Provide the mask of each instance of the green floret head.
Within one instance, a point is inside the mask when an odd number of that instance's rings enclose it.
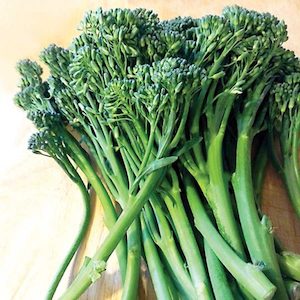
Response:
[[[52,76],[60,79],[63,81],[69,81],[68,67],[71,58],[71,54],[69,50],[65,49],[54,44],[51,44],[40,53],[40,57],[43,62],[49,67],[50,72]]]
[[[209,15],[195,21],[197,25],[189,30],[193,40],[195,44],[192,50],[193,57],[193,61],[198,65],[202,65],[209,66],[218,56],[225,47],[228,47],[229,50],[232,44],[228,44],[233,35],[233,33],[230,28],[229,23],[225,18],[213,15]]]
[[[279,20],[274,16],[269,13],[261,13],[251,10],[246,9],[235,5],[236,6],[229,6],[224,8],[222,15],[230,21],[231,26],[236,32],[240,30],[244,30],[244,38],[252,35],[263,36],[268,36],[273,41],[277,41],[281,44],[287,40],[287,27],[284,22]]]
[[[31,136],[28,141],[28,149],[37,154],[42,154],[46,153],[51,156],[52,156],[51,145],[51,143],[49,143],[49,131],[45,130],[44,131],[40,131],[31,135]],[[51,141],[51,136],[50,139]]]
[[[52,131],[47,129],[44,129],[32,134],[28,141],[28,149],[32,151],[33,153],[38,154],[46,155],[55,158],[60,158],[65,157],[64,148],[64,146],[62,138],[60,137]]]
[[[15,103],[28,113],[32,111],[40,110],[45,111],[54,111],[55,106],[53,100],[50,96],[49,91],[49,86],[47,82],[43,82],[41,77],[42,73],[42,68],[35,62],[28,60],[23,60],[18,63],[17,68],[21,75],[21,90],[15,95],[14,99]]]
[[[28,114],[28,119],[29,119],[33,122],[36,127],[36,128],[40,129],[53,128],[58,127],[61,122],[61,117],[59,113],[46,111],[36,110],[34,111],[30,111]]]
[[[284,133],[287,140],[287,145],[290,141],[291,135],[294,130],[299,126],[300,118],[300,73],[292,73],[292,74],[285,76],[284,82],[275,84],[271,92],[270,112],[272,120],[277,131]]]
[[[155,122],[162,135],[158,145],[159,153],[164,153],[177,145],[179,141],[179,137],[182,137],[187,119],[187,115],[190,106],[193,100],[194,95],[198,92],[205,77],[205,71],[194,65],[190,65],[186,60],[179,58],[166,58],[151,65],[145,65],[137,66],[133,71],[133,77],[136,81],[136,91],[133,100],[138,111],[142,119],[147,120],[151,123]]]
[[[102,114],[102,118],[108,122],[119,121],[125,119],[129,120],[136,116],[135,106],[134,108],[131,102],[134,95],[135,85],[135,81],[131,79],[124,78],[110,81],[105,89],[104,89],[101,101],[99,104],[99,110],[94,113]]]
[[[179,103],[175,105],[180,105],[182,101],[192,98],[195,93],[201,88],[201,81],[204,77],[204,71],[195,65],[190,65],[185,59],[177,58],[166,58],[152,64],[152,66],[146,65],[141,65],[136,67],[133,72],[135,80],[137,81],[137,89],[143,99],[147,99],[147,103],[144,104],[148,109],[153,106],[158,107],[157,111],[168,109],[172,106],[170,104],[175,101]],[[157,96],[153,97],[147,97],[151,95],[159,95],[160,100],[162,98],[167,100],[157,101]],[[157,109],[152,108],[151,111],[155,111]]]
[[[48,89],[48,85],[45,81],[39,85],[33,86],[29,86],[25,88],[15,95],[14,99],[15,103],[26,111],[41,109],[47,109],[51,107],[51,104],[49,98]]]
[[[42,70],[41,66],[39,65],[35,62],[28,59],[24,59],[24,60],[19,61],[16,66],[17,70],[21,76],[21,81],[20,88],[23,89],[29,86],[35,86],[41,84],[42,81],[41,76],[43,71]]]
[[[143,9],[136,9],[134,10],[117,8],[112,10],[104,11],[100,9],[88,12],[81,23],[80,29],[82,32],[80,36],[74,40],[72,48],[78,51],[80,47],[87,46],[97,49],[105,56],[113,55],[115,63],[116,61],[122,70],[138,61],[146,62],[152,59],[158,49],[155,47],[155,32],[160,28],[158,16],[151,11]]]
[[[182,17],[181,16],[174,18],[174,19],[162,21],[161,23],[164,28],[171,31],[175,31],[179,33],[186,34],[188,31],[190,29],[197,26],[197,19],[195,19],[191,17]]]

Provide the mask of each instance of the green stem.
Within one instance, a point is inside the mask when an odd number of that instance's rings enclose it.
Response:
[[[289,155],[287,155],[282,159],[284,159],[283,174],[283,178],[288,192],[289,198],[298,217],[300,220],[300,185],[297,179],[297,174],[295,170],[295,166],[293,161]]]
[[[255,194],[255,200],[258,207],[262,206],[261,205],[261,197],[262,189],[264,181],[265,173],[268,160],[268,156],[267,143],[264,141],[262,141],[260,146],[255,157],[255,159],[253,167],[253,183]]]
[[[237,147],[237,153],[236,170],[233,176],[232,181],[238,209],[242,229],[252,262],[255,264],[259,264],[263,263],[265,267],[264,272],[272,282],[276,285],[277,289],[274,299],[278,299],[283,300],[288,298],[283,282],[279,266],[276,255],[270,224],[265,216],[260,221],[256,206],[252,180],[251,165],[251,151],[252,139],[249,134],[240,133],[238,138]]]
[[[105,264],[113,251],[125,234],[127,230],[137,216],[148,199],[150,194],[156,187],[165,171],[163,168],[150,174],[145,181],[141,190],[139,191],[131,205],[126,207],[120,216],[101,246],[96,252],[91,261],[82,273],[78,276],[75,279],[71,285],[60,298],[62,300],[73,300],[78,298],[101,274],[104,270]]]
[[[79,175],[75,176],[76,170],[72,175],[77,177],[76,179],[76,183],[82,195],[84,206],[84,212],[83,221],[81,225],[80,224],[80,229],[68,253],[60,267],[51,284],[46,296],[46,300],[51,300],[53,297],[60,281],[68,266],[79,247],[87,231],[90,219],[90,196],[86,188]]]
[[[176,172],[172,168],[170,172],[172,179],[172,187],[162,183],[162,187],[164,187],[166,191],[166,195],[162,194],[163,199],[166,204],[174,225],[174,227],[177,233],[180,245],[185,257],[187,262],[188,268],[190,274],[199,299],[212,299],[212,294],[211,292],[209,280],[207,276],[202,257],[193,232],[192,227],[190,223],[186,214],[180,194],[180,189]]]
[[[245,258],[243,246],[240,236],[237,224],[234,217],[233,208],[231,204],[231,199],[228,188],[228,183],[224,175],[222,156],[222,147],[224,132],[220,132],[212,138],[208,151],[208,161],[207,161],[209,177],[209,187],[207,193],[208,201],[213,211],[220,233],[238,254],[241,258]]]
[[[149,209],[145,205],[145,216],[147,216],[147,225],[152,235],[154,240],[161,250],[164,256],[170,273],[174,280],[178,289],[184,295],[186,299],[197,299],[196,291],[192,283],[190,276],[185,268],[184,263],[176,245],[173,234],[166,216],[159,203],[159,198],[156,195],[152,196],[150,201],[153,209]],[[154,219],[153,213],[156,215]],[[156,227],[157,227],[158,225],[158,231]]]
[[[284,251],[280,253],[282,254],[277,254],[278,259],[282,272],[288,277],[294,279],[292,280],[300,281],[300,254],[296,254],[292,252],[286,251]]]
[[[127,243],[128,247],[126,275],[122,293],[122,300],[132,300],[137,299],[138,290],[139,284],[140,266],[141,260],[141,253],[140,230],[140,226],[138,218],[132,223],[127,232]]]
[[[141,222],[143,241],[143,245],[147,264],[148,268],[154,288],[157,299],[170,300],[172,299],[169,291],[169,287],[163,267],[158,253],[155,245],[149,233],[145,223],[144,217],[142,214],[141,218]]]
[[[226,274],[223,266],[213,251],[210,247],[206,240],[204,240],[204,246],[207,265],[210,279],[213,289],[214,295],[216,300],[223,300],[221,299],[231,300],[235,299],[230,288]]]
[[[207,241],[209,245],[222,263],[238,282],[248,290],[252,295],[258,299],[272,299],[275,292],[276,288],[258,268],[251,264],[244,262],[226,242],[212,224],[202,204],[198,193],[193,185],[191,178],[185,173],[183,177],[187,197],[195,222],[196,227]]]
[[[292,135],[292,155],[294,166],[294,171],[296,179],[297,179],[298,185],[300,185],[300,164],[299,155],[300,145],[299,141],[300,133],[300,123],[299,116],[297,120],[296,119],[296,124],[294,128],[295,128]]]
[[[284,282],[285,285],[289,295],[289,299],[294,300],[299,300],[300,298],[300,284],[299,282],[286,279]]]
[[[126,254],[126,249],[123,247],[126,247],[125,241],[121,242],[118,246],[116,250],[118,256],[122,278],[124,283],[123,288],[122,299],[136,299],[137,295],[139,279],[140,270],[141,254],[141,248],[140,241],[139,226],[136,220],[129,228],[127,232],[127,261],[125,260]],[[91,176],[89,176],[93,171],[93,170],[85,170],[85,172],[88,176],[87,177],[89,178],[92,185],[95,189],[98,196],[101,197],[100,200],[104,198],[103,191],[101,191],[102,183],[96,178],[97,180]],[[105,222],[109,229],[114,225],[117,219],[112,220],[111,215],[109,219],[113,221],[113,223]],[[104,215],[106,219],[109,208],[107,204],[104,207]],[[120,203],[123,208],[127,205],[124,201],[126,200],[122,198]],[[86,164],[82,167],[86,169]],[[111,201],[108,202],[111,204]]]
[[[102,205],[104,214],[104,222],[108,229],[111,229],[117,221],[117,214],[114,206],[103,184],[93,168],[89,162],[83,150],[74,137],[66,131],[62,131],[61,134],[63,134],[65,140],[68,146],[74,154],[73,156],[76,163],[86,176],[88,180],[94,189]],[[127,252],[126,247],[126,243],[123,238],[116,249],[117,254],[120,267],[121,275],[124,282],[126,270],[126,254]]]

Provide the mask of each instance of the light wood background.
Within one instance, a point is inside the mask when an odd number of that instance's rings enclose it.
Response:
[[[0,151],[0,291],[2,300],[38,300],[43,299],[49,283],[59,264],[63,258],[77,230],[81,216],[81,198],[77,190],[54,162],[47,158],[35,155],[26,150],[28,137],[34,130],[21,111],[13,106],[12,97],[16,90],[17,78],[14,66],[18,59],[27,57],[36,58],[41,49],[54,42],[64,46],[68,45],[85,10],[101,6],[105,8],[116,7],[144,7],[156,11],[162,19],[182,15],[201,16],[207,14],[220,13],[224,5],[237,4],[261,11],[269,11],[287,22],[290,39],[285,45],[300,55],[299,35],[300,23],[300,0],[276,0],[254,1],[238,0],[234,1],[222,0],[192,0],[186,1],[174,0],[112,1],[46,0],[42,1],[38,0],[0,0],[0,130],[1,134]],[[267,172],[264,193],[264,211],[271,216],[275,232],[287,249],[300,252],[300,222],[295,219],[280,180],[270,167]],[[120,280],[115,256],[111,257],[106,273],[89,291],[81,299],[121,299]],[[71,272],[76,270],[84,254],[91,255],[106,235],[107,231],[103,224],[101,208],[95,200],[95,211],[88,241],[80,250],[75,263],[68,271],[59,288],[58,294],[67,287]],[[148,283],[144,279],[139,297],[143,299],[153,299],[153,293]]]

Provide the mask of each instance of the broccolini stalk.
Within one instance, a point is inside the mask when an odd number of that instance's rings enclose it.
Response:
[[[281,160],[277,159],[274,150],[270,149],[273,153],[273,158],[275,158],[277,168],[287,188],[288,194],[297,216],[300,218],[300,174],[299,151],[300,119],[300,74],[298,72],[285,76],[283,83],[277,83],[271,92],[272,99],[270,105],[270,138],[273,139],[273,134],[278,134],[280,143]]]
[[[206,240],[204,240],[204,246],[207,265],[208,270],[213,289],[215,298],[217,300],[222,299],[226,299],[231,300],[235,299],[230,288],[228,280],[223,266],[213,251],[210,247]]]
[[[55,144],[61,148],[56,150],[63,154],[62,148],[71,156],[72,160],[84,173],[95,190],[98,197],[103,205],[105,216],[105,224],[110,228],[115,223],[117,216],[113,205],[103,185],[98,176],[91,166],[87,155],[75,138],[67,131],[58,113],[55,112],[55,104],[48,91],[48,83],[41,80],[42,69],[37,63],[27,60],[23,60],[18,63],[17,68],[21,75],[21,91],[15,97],[15,102],[27,112],[30,119],[34,122],[36,126],[42,130],[51,128],[51,134],[46,135],[51,139],[43,141],[52,145],[52,152]],[[117,252],[120,265],[121,273],[124,277],[126,263],[125,257],[126,253],[126,247],[123,240],[117,248]],[[60,136],[61,142],[53,144],[51,138],[56,139]],[[53,297],[56,287],[52,286],[49,298]],[[59,285],[59,276],[53,284]]]
[[[143,239],[143,243],[144,251],[148,269],[151,277],[151,278],[157,299],[162,299],[171,300],[172,298],[171,294],[169,290],[169,286],[168,282],[166,278],[167,274],[166,274],[159,256],[159,254],[154,243],[146,225],[145,220],[142,214],[140,218],[141,220],[141,227]]]
[[[61,88],[56,81],[61,80],[64,85],[72,86],[71,79],[67,69],[69,63],[71,52],[55,46],[51,46],[41,54],[44,61],[49,64],[52,75],[54,79],[51,81],[53,94],[59,106],[64,108],[63,112],[68,109],[66,116],[69,118],[69,122],[73,122],[76,117],[82,127],[85,134],[97,151],[97,162],[100,163],[99,167],[106,180],[111,193],[123,207],[126,205],[126,200],[127,183],[124,169],[121,162],[119,161],[113,148],[112,138],[108,133],[108,128],[101,121],[97,114],[95,114],[97,101],[94,97],[93,91],[86,91],[87,99],[78,86],[78,85],[73,88]],[[140,267],[140,252],[139,231],[137,222],[129,229],[127,234],[128,238],[128,257],[126,275],[124,283],[123,296],[134,299],[136,297]],[[86,63],[86,61],[80,61],[84,58],[88,58],[89,52],[87,47],[78,49],[79,54],[76,58],[77,63]],[[72,94],[80,99],[79,108],[74,105],[74,100],[72,100]],[[70,99],[69,106],[64,105]],[[65,78],[62,79],[61,74],[65,74]],[[80,74],[86,74],[89,69],[87,69],[85,73]],[[92,73],[89,78],[93,78]],[[109,163],[104,163],[106,159]],[[59,99],[63,100],[62,104]],[[86,116],[84,119],[81,115]],[[112,172],[116,175],[111,174]]]
[[[255,54],[251,57],[246,58],[240,54],[236,57],[233,65],[227,62],[228,66],[224,64],[225,60],[231,57],[233,49],[237,49],[241,43],[240,39],[247,32],[242,27],[232,31],[230,21],[223,22],[223,18],[211,16],[203,19],[199,22],[198,35],[199,45],[198,56],[195,62],[206,64],[207,62],[212,65],[208,68],[208,77],[200,93],[199,97],[194,103],[194,111],[191,112],[191,122],[190,133],[192,137],[199,136],[201,131],[205,130],[201,144],[193,149],[192,153],[183,156],[183,162],[185,166],[196,179],[202,190],[206,196],[214,212],[220,232],[239,254],[244,257],[243,247],[231,206],[231,201],[228,189],[228,182],[223,168],[222,153],[222,146],[228,120],[235,98],[241,91],[245,82],[246,77],[255,75],[256,68],[251,65],[256,58]],[[202,119],[201,109],[201,105],[205,105],[204,113],[205,117],[204,123]],[[221,53],[219,55],[211,54],[212,48]],[[227,67],[229,69],[228,76],[230,78],[225,78],[225,71]],[[216,34],[219,35],[216,43],[213,38]],[[217,28],[211,32],[205,28]],[[216,202],[222,202],[222,205]],[[211,43],[211,47],[207,46]],[[248,60],[248,64],[244,63]],[[206,151],[202,150],[206,147]]]
[[[273,56],[273,53],[269,49],[270,43],[276,50],[279,45],[278,39],[282,44],[286,37],[285,25],[280,23],[277,19],[267,14],[261,14],[234,6],[225,8],[222,15],[229,20],[232,30],[237,33],[244,29],[243,39],[237,43],[229,54],[230,58],[228,66],[223,66],[226,76],[222,85],[221,93],[213,98],[208,93],[207,106],[207,120],[209,135],[207,155],[209,175],[211,187],[212,194],[217,199],[224,198],[230,208],[230,198],[228,192],[228,184],[224,175],[222,164],[222,147],[224,135],[226,130],[229,116],[237,99],[239,94],[246,90],[253,81],[259,76]],[[220,218],[224,214],[216,214],[217,225]],[[243,257],[241,248],[234,247]],[[231,220],[235,220],[232,213],[229,215]],[[226,231],[225,238],[227,233],[229,242],[231,235]],[[218,208],[224,206],[217,204]],[[211,87],[210,92],[214,92]]]
[[[265,124],[266,108],[262,106],[274,77],[278,71],[281,64],[277,56],[282,55],[281,48],[277,47],[285,40],[284,27],[286,27],[275,20],[273,20],[274,25],[272,29],[279,33],[284,32],[280,35],[271,36],[273,32],[269,33],[269,37],[264,39],[264,44],[260,47],[265,47],[270,50],[266,58],[274,57],[270,62],[264,73],[257,83],[255,82],[246,95],[240,97],[236,103],[236,120],[238,133],[236,155],[236,167],[235,172],[232,177],[232,181],[239,215],[245,240],[253,263],[262,265],[266,274],[269,278],[277,287],[277,291],[275,295],[275,299],[287,299],[287,295],[280,271],[276,255],[272,233],[271,224],[265,215],[261,218],[256,206],[254,186],[252,179],[251,160],[251,152],[253,139],[255,135],[266,128]]]
[[[68,156],[72,157],[72,155],[65,146],[60,137],[55,135],[56,134],[48,129],[40,131],[32,136],[29,141],[29,149],[38,154],[48,155],[54,159],[61,167],[72,181],[77,185],[81,192],[84,202],[84,213],[83,220],[79,228],[79,230],[73,243],[58,271],[53,280],[47,293],[46,299],[52,299],[59,283],[64,273],[85,236],[90,220],[90,197],[87,189],[83,181],[71,162]]]
[[[99,277],[105,266],[107,260],[117,243],[122,237],[149,197],[151,193],[157,186],[160,183],[161,177],[165,172],[166,167],[176,160],[177,156],[169,156],[172,150],[176,148],[180,140],[178,137],[182,134],[187,117],[185,114],[190,103],[190,95],[199,88],[199,76],[200,70],[194,66],[188,64],[185,60],[177,59],[165,59],[154,63],[149,67],[145,66],[137,69],[136,78],[131,85],[124,84],[125,91],[129,92],[134,87],[136,91],[135,96],[139,99],[145,99],[144,103],[140,101],[134,101],[130,103],[132,107],[132,111],[136,112],[138,117],[144,120],[144,133],[149,137],[156,127],[162,134],[156,142],[158,146],[156,156],[150,160],[145,155],[145,163],[142,163],[139,170],[140,175],[135,180],[128,190],[127,200],[130,205],[127,205],[111,232],[86,268],[86,270],[76,278],[71,286],[61,298],[78,297],[95,279]],[[116,111],[109,110],[109,102],[103,102],[103,108],[105,113],[114,113],[114,118],[110,125],[117,127],[120,122],[124,120],[124,116],[117,113],[119,108],[127,107],[126,100],[131,99],[136,100],[130,97],[125,98],[121,97],[121,106],[118,106]],[[135,120],[129,113],[125,116],[130,120]],[[103,101],[119,99],[117,98],[103,98]],[[150,112],[146,114],[147,118],[145,118],[145,113],[149,108]],[[152,142],[150,137],[149,142],[150,147]],[[144,76],[150,77],[147,80]],[[143,94],[148,96],[143,98]],[[148,74],[152,75],[152,79]]]
[[[255,195],[255,199],[258,211],[259,210],[260,211],[261,204],[262,198],[262,191],[265,175],[265,173],[268,161],[268,153],[267,140],[266,142],[267,137],[263,136],[261,140],[254,158],[253,167],[252,165],[253,173],[253,183]]]
[[[243,39],[233,47],[228,54],[227,52],[228,60],[219,73],[211,76],[214,79],[206,93],[205,106],[205,117],[204,126],[207,126],[207,131],[203,136],[203,141],[207,150],[201,157],[207,156],[206,174],[204,166],[200,168],[195,164],[189,162],[193,160],[193,157],[187,157],[185,164],[192,174],[196,177],[213,210],[220,231],[238,253],[244,258],[244,253],[240,237],[234,219],[228,187],[227,177],[223,170],[223,156],[222,152],[224,135],[226,131],[229,117],[239,97],[238,95],[242,93],[258,79],[262,73],[268,66],[273,57],[277,55],[281,45],[286,39],[286,26],[275,18],[268,14],[261,14],[243,9],[238,7],[229,7],[224,10],[223,16],[229,20],[231,30],[236,33],[242,31]],[[251,118],[255,117],[257,108],[258,109],[261,102],[257,101],[253,105],[248,105],[246,115],[250,113],[251,117],[243,115],[246,126],[251,127]],[[251,176],[246,176],[246,174],[241,174],[245,177],[241,179],[251,183]],[[244,166],[238,160],[237,165],[240,164],[241,168]],[[248,155],[244,153],[244,156],[236,156],[239,158]],[[202,151],[200,146],[197,153]],[[215,200],[222,201],[222,205]],[[276,67],[276,63],[274,63],[274,70]],[[251,196],[248,202],[252,201]],[[263,83],[268,84],[268,80]],[[241,219],[243,225],[244,219]],[[278,279],[281,284],[282,280]],[[246,237],[246,242],[249,242]]]
[[[59,107],[71,124],[81,126],[94,150],[97,163],[111,192],[117,201],[125,203],[128,181],[132,175],[126,160],[122,163],[112,145],[117,142],[110,135],[111,128],[109,114],[101,116],[101,98],[105,88],[109,82],[125,77],[128,69],[138,64],[157,60],[166,55],[170,56],[178,51],[181,45],[181,37],[163,30],[156,15],[143,9],[129,10],[116,9],[104,12],[100,9],[95,12],[88,12],[81,25],[81,34],[74,41],[69,51],[56,47],[51,47],[42,54],[42,59],[49,65],[52,76],[50,83],[54,96]],[[129,129],[130,137],[135,137],[134,130],[125,122],[126,129]],[[138,285],[131,282],[128,286],[134,287]],[[119,130],[115,128],[114,133]],[[136,258],[140,259],[137,253]],[[145,164],[140,167],[145,168]],[[121,148],[120,153],[124,152]],[[136,140],[133,145],[137,144]]]
[[[155,99],[157,107],[153,107],[151,103],[147,102],[156,94],[157,84],[161,81],[165,88],[169,89],[172,85],[176,86],[176,93],[179,93],[182,86],[187,87],[183,89],[189,92],[189,96],[185,98],[184,105],[182,113],[183,117],[180,122],[179,129],[171,143],[171,146],[179,140],[180,134],[183,130],[189,106],[190,100],[193,96],[193,91],[197,86],[194,81],[192,86],[181,77],[182,82],[176,85],[175,83],[178,70],[175,64],[171,64],[176,60],[167,60],[162,70],[165,71],[160,75],[156,69],[153,73],[149,66],[140,66],[133,70],[132,78],[136,77],[141,84],[150,84],[138,94],[134,94],[129,98],[139,102],[138,105],[142,109],[145,119],[149,119],[149,122],[156,122],[152,115],[157,111],[163,113],[163,120],[172,115],[163,112],[163,107],[165,99]],[[179,189],[178,184],[176,184],[177,176],[175,172],[170,170],[172,180],[171,184],[164,180],[162,186],[162,198],[166,201],[171,217],[174,221],[174,225],[178,234],[181,246],[186,257],[189,269],[193,279],[196,290],[205,298],[209,297],[209,286],[202,262],[201,256],[192,232],[188,230],[188,226],[182,226],[182,222],[188,225],[188,221],[178,193]],[[133,150],[127,145],[124,147],[132,161],[130,163],[131,165],[135,164],[137,168],[140,160],[142,165],[145,163],[145,158],[151,160],[154,155],[161,150],[162,144],[157,142],[162,134],[159,128],[156,127],[152,137],[154,140],[150,138],[148,143],[144,136],[137,132],[145,150],[151,142],[152,148],[152,153],[145,152],[145,154],[136,153],[132,155]],[[202,75],[201,73],[199,74],[197,68],[190,66],[187,74]],[[117,91],[121,94],[120,87],[116,92],[111,90],[107,93],[110,97],[115,97]],[[121,136],[124,137],[127,133],[124,127]],[[133,170],[134,176],[140,175]],[[137,125],[139,127],[138,121],[134,121]],[[168,79],[164,76],[168,73]],[[189,240],[189,246],[187,246],[187,240]],[[168,72],[173,68],[172,73]],[[120,147],[123,146],[121,141]],[[182,64],[185,62],[182,59]],[[141,77],[141,74],[146,77]],[[149,74],[149,77],[144,75]],[[112,106],[117,108],[117,105]]]
[[[294,280],[299,281],[300,281],[300,255],[292,252],[286,251],[282,251],[278,256],[278,260],[283,273],[288,277]]]
[[[208,70],[208,79],[200,93],[199,100],[193,103],[205,105],[205,116],[204,121],[200,119],[199,113],[192,112],[192,123],[190,131],[192,135],[199,134],[200,129],[205,129],[201,146],[193,148],[193,153],[185,158],[184,164],[197,180],[208,200],[214,212],[220,231],[239,254],[243,257],[244,253],[242,244],[232,210],[227,178],[223,165],[222,152],[223,141],[227,126],[228,119],[238,95],[244,91],[259,75],[272,56],[268,54],[266,46],[261,47],[265,42],[264,32],[273,26],[267,15],[260,14],[237,7],[231,7],[224,10],[223,17],[227,20],[224,25],[221,18],[211,17],[200,23],[203,27],[199,35],[203,42],[200,46],[199,57],[204,57],[203,62],[209,61],[211,66]],[[208,50],[201,51],[201,46],[205,48],[207,43],[212,43],[211,48],[221,52],[220,56],[209,55]],[[209,35],[205,35],[206,28],[203,24],[210,28],[219,28]],[[218,32],[221,38],[214,42],[210,38]],[[222,201],[222,205],[215,203],[217,200]],[[248,48],[253,50],[247,52]]]
[[[249,293],[258,299],[272,299],[275,292],[276,288],[268,279],[258,267],[249,263],[244,262],[225,241],[212,224],[207,214],[192,180],[188,174],[183,174],[182,178],[184,183],[186,195],[193,215],[196,228],[200,231],[204,238],[208,243],[211,248],[225,267],[242,286],[249,291]]]
[[[145,220],[148,230],[153,240],[159,247],[164,257],[170,273],[178,289],[185,299],[197,299],[197,293],[195,288],[192,283],[190,276],[185,268],[184,263],[180,255],[176,245],[172,230],[171,230],[169,222],[166,217],[164,212],[160,206],[160,204],[157,197],[151,197],[153,198],[150,200],[151,206],[146,203],[144,212]]]

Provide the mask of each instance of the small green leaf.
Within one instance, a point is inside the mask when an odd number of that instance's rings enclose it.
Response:
[[[145,168],[141,174],[136,178],[131,188],[131,190],[134,190],[137,185],[138,185],[142,178],[148,175],[157,170],[168,166],[175,162],[178,158],[177,156],[169,156],[171,157],[160,158],[162,159],[157,159],[153,161],[149,164]]]
[[[184,147],[182,147],[175,152],[174,153],[177,157],[181,156],[183,154],[188,151],[196,145],[199,144],[202,139],[201,137],[196,137],[192,139],[187,141],[183,146]]]

